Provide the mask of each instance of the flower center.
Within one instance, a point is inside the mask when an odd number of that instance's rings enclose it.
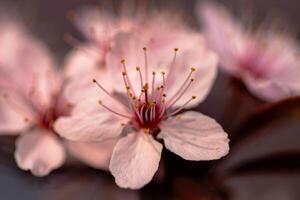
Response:
[[[181,106],[174,110],[171,110],[173,105],[182,97],[191,86],[195,79],[192,76],[196,69],[192,67],[189,74],[175,94],[168,99],[164,89],[168,87],[169,77],[172,72],[175,64],[176,58],[177,48],[174,49],[174,56],[172,61],[169,67],[169,73],[167,77],[165,72],[163,70],[160,74],[161,78],[159,82],[157,79],[157,73],[153,70],[151,80],[148,74],[148,66],[147,49],[143,47],[145,64],[144,71],[144,77],[140,67],[136,67],[136,71],[139,75],[141,91],[138,93],[135,91],[131,81],[129,78],[126,65],[125,64],[125,60],[120,60],[123,67],[123,71],[122,73],[124,85],[126,89],[127,98],[130,106],[129,106],[128,110],[130,110],[130,115],[123,114],[112,109],[107,106],[100,100],[98,103],[109,111],[115,114],[129,119],[131,123],[135,128],[151,130],[158,128],[159,123],[163,120],[176,114],[182,110],[189,103],[197,97],[193,96]],[[124,105],[108,91],[98,82],[94,78],[93,81],[99,88],[116,101]],[[150,79],[151,81],[147,80]]]

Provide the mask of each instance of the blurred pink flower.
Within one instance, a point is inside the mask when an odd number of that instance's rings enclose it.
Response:
[[[250,91],[260,98],[267,101],[276,101],[291,96],[300,95],[300,85],[299,80],[300,72],[299,51],[296,42],[282,33],[262,28],[254,32],[250,32],[231,16],[225,8],[211,3],[207,3],[199,6],[198,15],[204,27],[204,31],[210,47],[219,55],[221,66],[224,70],[234,76],[242,79]]]
[[[0,128],[1,134],[20,134],[16,142],[15,158],[19,167],[24,170],[30,170],[36,176],[46,176],[50,171],[59,167],[64,163],[66,157],[64,143],[66,143],[70,153],[86,162],[91,161],[93,166],[98,165],[108,169],[108,159],[110,158],[111,152],[106,155],[99,146],[98,150],[100,157],[87,159],[80,155],[82,149],[86,154],[89,149],[84,147],[85,143],[81,144],[69,143],[60,139],[53,130],[53,124],[55,120],[61,116],[69,114],[70,107],[64,97],[63,92],[66,79],[66,72],[55,69],[55,65],[49,51],[42,43],[31,36],[27,33],[22,25],[16,22],[5,21],[1,23],[0,38],[1,47],[0,48],[0,91],[1,95],[0,102]],[[74,150],[77,145],[81,147]],[[108,145],[106,145],[106,151],[108,149]]]
[[[206,97],[215,79],[217,59],[215,54],[205,48],[203,38],[197,34],[190,34],[186,36],[184,41],[174,41],[173,45],[178,45],[179,49],[158,48],[153,53],[151,48],[147,49],[143,47],[145,43],[143,39],[133,33],[115,35],[115,48],[111,49],[106,61],[107,65],[106,70],[96,71],[86,74],[86,78],[90,80],[90,84],[78,84],[78,79],[72,79],[70,84],[73,89],[73,93],[67,93],[71,101],[77,102],[71,116],[59,118],[54,124],[54,128],[61,136],[74,141],[104,141],[119,138],[113,151],[109,167],[118,185],[125,188],[139,189],[150,181],[158,168],[162,149],[162,144],[156,139],[163,139],[167,149],[188,160],[209,160],[218,159],[227,154],[229,149],[227,135],[216,121],[200,113],[190,111],[177,115],[181,110],[197,105]],[[93,77],[97,77],[93,81],[98,87],[91,87]],[[126,58],[122,60],[120,65],[120,58]]]

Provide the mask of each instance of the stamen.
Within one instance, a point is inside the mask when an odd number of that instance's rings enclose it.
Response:
[[[149,87],[147,83],[146,83],[143,89],[145,94],[145,101],[147,105],[148,103],[148,91]]]
[[[139,73],[140,80],[141,86],[142,89],[143,87],[143,79],[142,74],[140,69],[141,68],[137,66],[136,69]]]
[[[165,81],[169,82],[171,76],[170,76],[173,71],[174,66],[176,62],[177,53],[179,49],[178,48],[174,48],[174,54],[173,59],[171,65],[169,69],[169,74],[168,72],[167,80]]]
[[[192,80],[193,82],[194,80],[195,79],[190,79],[191,78],[192,74],[197,70],[193,67],[192,67],[190,72],[185,80],[181,86],[178,90],[173,96],[174,97],[172,97],[168,100],[167,104],[171,104],[169,103],[172,102],[178,95],[182,93],[182,90],[187,90],[185,89],[184,89],[187,83],[188,84],[189,86]],[[190,82],[189,85],[188,83],[189,79],[190,80]]]
[[[193,100],[196,99],[196,96],[192,96],[188,101],[178,108],[172,112],[167,115],[166,118],[173,116],[183,110],[186,106],[187,105]]]
[[[168,108],[171,107],[181,98],[191,85],[192,83],[192,81],[193,83],[195,79],[193,78],[191,78],[190,81],[187,86],[183,89],[181,93],[178,94],[180,95],[175,95],[178,97],[174,99],[175,98],[171,99],[174,101],[169,100],[166,104],[166,105]]]
[[[147,84],[148,82],[148,62],[147,53],[147,49],[145,46],[143,49],[144,53],[145,67],[145,78]]]
[[[101,100],[98,101],[99,105],[103,106],[104,108],[113,113],[122,117],[124,117],[130,119],[131,119],[131,117],[124,114],[122,114],[113,110],[105,105],[103,104]]]
[[[134,96],[136,96],[135,91],[134,92],[133,87],[130,80],[128,76],[127,69],[125,62],[125,60],[123,59],[120,61],[123,67],[124,72],[122,73],[123,77],[126,77],[126,80],[128,85],[132,90],[132,94],[133,92]]]
[[[104,92],[109,96],[115,100],[117,100],[119,103],[119,100],[117,99],[109,92],[102,86],[101,85],[96,79],[93,79],[93,83],[94,83]]]
[[[152,84],[151,95],[152,99],[154,95],[154,91],[155,89],[154,90],[155,86],[155,78],[156,72],[152,72]]]

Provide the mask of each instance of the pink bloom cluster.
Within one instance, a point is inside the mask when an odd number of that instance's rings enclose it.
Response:
[[[300,86],[299,82],[300,70],[299,47],[295,45],[298,44],[282,32],[262,28],[255,31],[249,31],[238,21],[223,7],[210,3],[206,3],[199,7],[198,14],[200,20],[203,26],[205,35],[209,45],[219,56],[221,67],[230,74],[243,80],[246,85],[251,92],[260,98],[266,101],[277,101],[292,96],[300,95]]]
[[[1,96],[0,101],[0,128],[1,134],[20,135],[16,142],[15,158],[19,167],[24,170],[30,170],[35,176],[44,176],[50,173],[50,171],[59,167],[63,164],[66,158],[66,150],[72,155],[90,164],[99,168],[107,168],[107,159],[109,158],[111,151],[107,152],[106,148],[108,144],[101,144],[100,148],[97,143],[76,143],[62,140],[53,129],[53,124],[59,117],[68,115],[71,109],[70,105],[64,97],[65,82],[71,77],[71,70],[73,75],[77,74],[71,68],[60,70],[56,69],[56,65],[49,51],[44,44],[31,36],[29,34],[21,24],[15,21],[7,21],[0,24],[0,41],[1,45],[0,50],[1,55],[0,62],[0,92]],[[89,155],[95,155],[94,159],[90,162]]]
[[[64,38],[76,47],[66,58],[64,69],[58,70],[46,47],[27,33],[23,28],[15,23],[0,24],[1,55],[5,55],[0,58],[0,91],[2,95],[0,103],[0,130],[4,133],[10,132],[20,134],[17,140],[15,156],[18,166],[25,170],[31,170],[34,175],[43,176],[62,165],[66,157],[66,151],[82,161],[96,168],[109,169],[120,187],[136,189],[141,188],[151,180],[158,168],[163,146],[186,160],[201,161],[218,159],[226,155],[229,150],[227,135],[222,128],[214,119],[194,111],[183,111],[200,103],[205,99],[213,84],[217,73],[217,55],[207,48],[205,41],[201,34],[178,23],[170,23],[166,16],[158,15],[150,20],[146,18],[115,18],[107,14],[102,14],[92,11],[86,11],[76,17],[75,21],[88,40],[85,44],[68,35]]]
[[[106,23],[98,23],[85,26],[83,32],[87,33],[90,40],[87,44],[80,44],[75,51],[70,54],[66,63],[72,69],[79,68],[83,71],[77,76],[71,78],[66,88],[66,98],[75,106],[70,116],[62,117],[55,122],[54,127],[59,135],[70,140],[87,142],[94,141],[115,143],[109,165],[109,169],[115,178],[117,184],[122,187],[136,189],[142,187],[150,181],[158,168],[163,146],[160,141],[164,141],[166,148],[187,160],[211,160],[218,159],[227,154],[229,149],[227,135],[216,121],[200,113],[190,111],[179,114],[183,109],[192,107],[203,101],[207,95],[214,81],[216,73],[217,57],[213,52],[207,49],[203,37],[198,33],[186,27],[168,23],[164,23],[161,29],[157,29],[155,22],[143,20],[122,21],[105,20]],[[161,17],[160,22],[166,22],[165,18]],[[107,19],[105,16],[98,19]],[[91,19],[97,20],[97,16]]]

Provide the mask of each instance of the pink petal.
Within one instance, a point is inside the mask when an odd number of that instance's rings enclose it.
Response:
[[[179,88],[180,88],[188,76],[192,67],[196,69],[191,78],[194,78],[195,80],[180,99],[174,104],[175,107],[180,106],[187,102],[192,96],[196,96],[196,100],[190,102],[187,107],[192,107],[198,104],[204,100],[208,94],[214,82],[217,72],[217,64],[218,60],[216,54],[206,48],[202,36],[199,35],[194,37],[190,36],[190,42],[189,46],[187,41],[185,46],[179,49],[177,59],[172,71],[167,71],[169,82],[167,82],[166,89],[167,100],[171,98],[174,94],[178,93]],[[197,48],[193,48],[196,44]],[[180,79],[178,76],[180,73]]]
[[[158,142],[153,139],[151,135],[148,135],[142,132],[132,133],[121,139],[119,141],[116,145],[113,152],[109,167],[112,174],[115,178],[116,183],[121,187],[125,188],[138,189],[142,187],[149,182],[150,182],[158,168],[160,159],[161,157],[162,145]]]
[[[170,118],[160,124],[161,131],[158,136],[158,138],[163,138],[166,148],[187,160],[211,160],[218,159],[224,156],[229,152],[229,148],[227,135],[219,124],[215,120],[204,115],[193,111],[190,111],[176,117]]]
[[[69,55],[66,60],[65,67],[65,74],[68,79],[68,82],[65,89],[65,96],[71,103],[76,104],[81,101],[88,98],[96,97],[102,99],[102,96],[107,97],[107,95],[101,91],[93,81],[95,79],[100,82],[103,87],[108,91],[112,91],[112,85],[108,79],[107,71],[105,67],[99,65],[99,61],[101,58],[100,53],[98,56],[96,48],[90,45],[83,45],[77,50],[72,51]]]
[[[99,62],[102,58],[100,53],[97,53],[98,50],[97,50],[96,46],[87,43],[77,47],[77,48],[71,51],[66,57],[64,65],[65,75],[70,78],[75,77],[82,75],[82,73],[90,72],[99,67]]]
[[[0,41],[1,45],[0,50],[1,57],[0,62],[0,87],[9,95],[16,95],[16,93],[24,98],[34,98],[32,93],[35,91],[35,98],[39,98],[39,103],[43,105],[48,105],[53,91],[55,91],[60,82],[59,77],[54,69],[54,64],[52,56],[46,46],[38,40],[30,36],[24,28],[16,22],[6,22],[0,24]]]
[[[228,72],[234,75],[239,72],[237,65],[237,55],[243,48],[245,40],[246,34],[239,23],[235,21],[231,15],[224,8],[219,5],[212,3],[204,3],[199,6],[197,10],[198,18],[202,23],[205,35],[209,46],[219,55],[220,59],[221,67]]]
[[[290,97],[295,95],[294,91],[287,85],[283,82],[277,82],[274,80],[261,79],[256,79],[252,77],[248,76],[243,78],[245,79],[244,80],[248,89],[254,94],[258,97],[266,101],[272,102],[280,100],[285,98]],[[300,91],[300,90],[298,90],[298,95]]]
[[[111,139],[117,137],[122,133],[123,129],[123,124],[127,124],[128,120],[127,118],[120,117],[113,113],[106,110],[99,105],[95,102],[94,108],[99,108],[92,112],[81,112],[79,111],[68,117],[62,117],[57,120],[54,124],[54,128],[58,133],[61,136],[70,140],[77,141],[92,142],[99,141],[103,141],[107,139]]]
[[[0,134],[13,134],[25,129],[26,128],[30,125],[29,123],[25,121],[24,116],[22,116],[15,110],[13,110],[11,106],[8,106],[4,99],[0,97]]]
[[[45,130],[39,129],[34,131],[22,134],[17,140],[16,143],[15,158],[18,165],[21,169],[26,170],[30,170],[34,176],[45,176],[49,174],[53,170],[58,168],[63,165],[65,159],[65,155],[64,148],[57,137],[51,132]]]
[[[70,154],[79,160],[88,165],[95,168],[104,170],[108,170],[111,156],[113,149],[118,140],[119,139],[111,139],[113,140],[108,140],[101,142],[91,142],[87,143],[83,142],[69,142],[71,141],[66,142],[66,146]]]

